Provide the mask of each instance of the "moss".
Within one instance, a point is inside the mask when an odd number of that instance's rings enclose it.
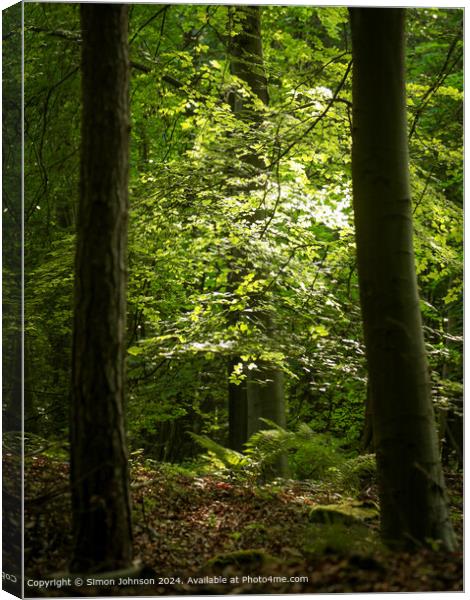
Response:
[[[368,506],[366,507],[356,504],[341,503],[343,504],[316,506],[312,508],[309,514],[309,519],[310,523],[327,524],[337,523],[345,525],[351,525],[372,520],[378,517],[378,512],[376,508]]]
[[[369,556],[382,547],[380,540],[376,532],[363,523],[346,524],[338,522],[333,523],[309,524],[306,529],[302,546],[302,551],[305,556],[316,556],[331,553],[347,556],[354,554],[362,556]]]
[[[259,549],[249,549],[247,550],[241,550],[219,555],[213,558],[208,562],[208,566],[213,567],[225,567],[230,565],[234,565],[239,567],[248,566],[260,566],[268,563],[277,562],[276,558]]]

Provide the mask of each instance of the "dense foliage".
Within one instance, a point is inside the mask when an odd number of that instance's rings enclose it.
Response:
[[[190,432],[227,444],[227,382],[239,383],[263,360],[275,364],[285,375],[288,431],[295,432],[302,423],[315,433],[332,436],[344,450],[357,452],[362,448],[367,381],[360,318],[351,203],[350,151],[351,141],[351,45],[346,8],[264,6],[262,17],[262,37],[270,105],[263,104],[242,81],[231,74],[226,45],[234,32],[226,5],[147,5],[131,5],[130,24],[132,125],[128,309],[128,424],[131,449],[143,448],[147,457],[171,462],[189,460],[201,451]],[[66,440],[70,365],[74,234],[78,189],[80,130],[80,34],[77,4],[25,4],[25,320],[26,429],[49,439]],[[408,106],[416,256],[427,345],[432,369],[433,392],[446,458],[459,458],[462,387],[462,14],[461,10],[412,9],[408,10]],[[236,89],[256,116],[256,129],[234,115],[228,99]],[[245,157],[251,152],[263,158],[266,168],[261,175],[249,169]],[[253,315],[253,305],[269,316],[269,331]],[[295,466],[299,477],[308,477],[309,464]],[[228,359],[239,357],[232,371],[227,370]],[[305,464],[312,458],[305,449]]]

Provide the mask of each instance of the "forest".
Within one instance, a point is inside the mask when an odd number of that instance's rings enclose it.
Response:
[[[4,505],[20,499],[18,481],[24,449],[25,586],[28,596],[207,594],[430,591],[462,591],[463,337],[463,21],[462,9],[168,4],[24,3],[24,103],[21,107],[18,8],[3,13],[3,314],[3,472],[11,478],[4,491]],[[13,510],[4,525],[13,555],[19,552],[19,515]],[[20,131],[23,118],[24,172],[20,174]],[[19,411],[24,398],[24,433]],[[24,322],[20,308],[24,281]]]

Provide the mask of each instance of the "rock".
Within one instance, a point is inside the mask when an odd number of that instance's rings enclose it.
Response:
[[[326,524],[340,523],[346,525],[360,524],[374,519],[378,517],[378,511],[373,507],[356,506],[349,504],[337,504],[333,505],[321,505],[313,507],[309,514],[309,520],[311,523]]]

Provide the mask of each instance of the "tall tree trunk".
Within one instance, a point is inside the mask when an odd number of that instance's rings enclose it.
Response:
[[[353,82],[353,142],[352,165],[359,281],[372,403],[373,430],[379,478],[382,537],[392,547],[412,546],[439,539],[445,548],[451,550],[456,545],[448,514],[444,481],[441,467],[421,320],[412,239],[412,223],[408,163],[404,57],[404,9],[354,8],[350,10],[353,42],[354,77]]]
[[[132,558],[132,540],[126,440],[124,417],[125,371],[125,336],[127,249],[129,113],[128,90],[129,70],[128,47],[128,10],[126,5],[81,4],[80,9],[83,40],[82,49],[82,131],[80,199],[77,233],[73,343],[71,435],[71,471],[74,547],[71,570],[75,572],[98,572],[128,567]]]
[[[231,448],[241,451],[244,444],[252,434],[267,427],[260,419],[265,418],[285,427],[285,408],[283,378],[282,373],[277,367],[260,360],[257,371],[247,371],[247,381],[239,385],[229,384],[229,441]],[[230,8],[231,27],[239,31],[230,37],[229,48],[231,72],[249,87],[254,94],[267,106],[269,99],[262,48],[260,6],[239,6]],[[233,91],[230,98],[230,104],[233,111],[240,119],[246,121],[255,129],[258,124],[257,116],[241,95]],[[254,175],[266,168],[262,157],[251,151],[247,151],[242,159],[249,168],[248,172]],[[272,334],[272,324],[269,315],[254,307],[254,317],[262,328]],[[285,457],[281,457],[274,466],[274,475],[286,475],[287,467]],[[252,223],[266,218],[265,210],[257,210],[249,217]],[[232,285],[239,283],[240,273],[233,273]],[[231,360],[230,368],[237,364],[238,360]]]

